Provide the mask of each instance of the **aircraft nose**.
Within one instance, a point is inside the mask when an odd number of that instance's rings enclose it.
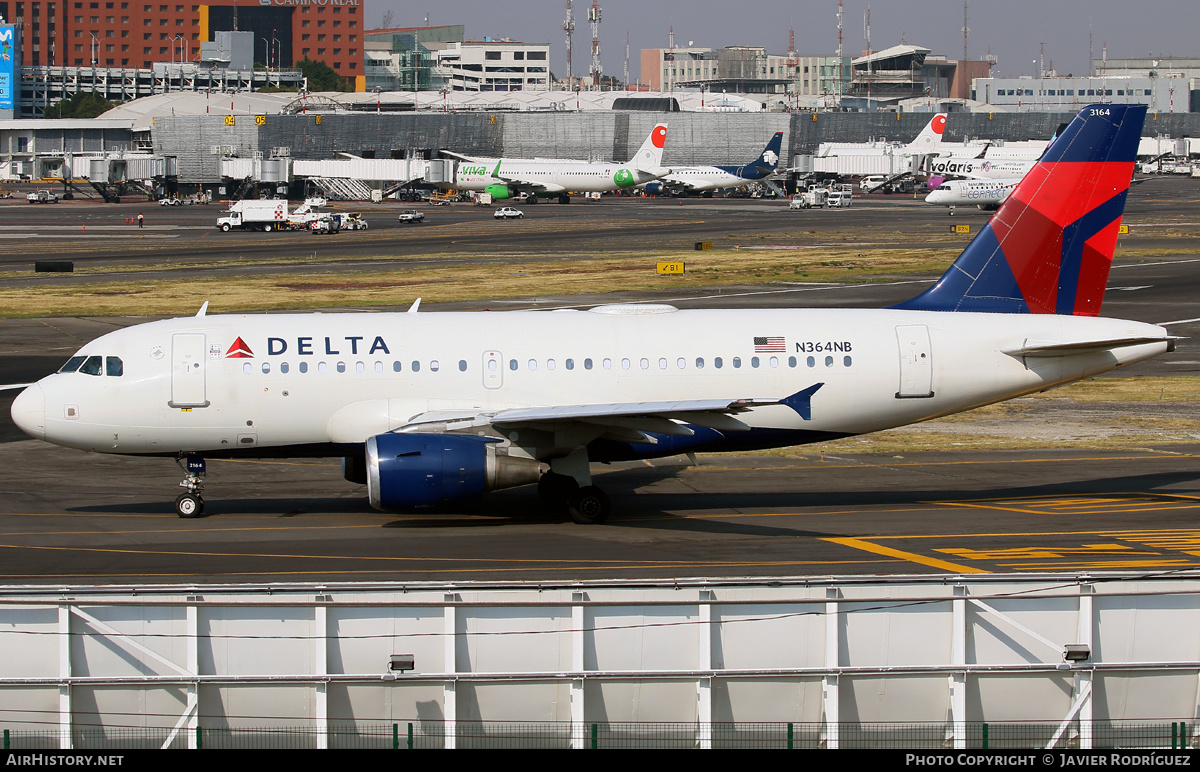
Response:
[[[33,384],[22,391],[16,398],[11,407],[11,417],[16,426],[34,438],[45,439],[45,394],[40,384]]]

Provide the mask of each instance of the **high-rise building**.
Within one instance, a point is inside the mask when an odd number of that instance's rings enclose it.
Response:
[[[200,57],[201,43],[210,41],[216,31],[251,31],[254,35],[254,61],[270,68],[285,68],[304,58],[326,63],[340,75],[353,79],[363,75],[363,0],[208,0],[204,3],[133,0],[0,0],[0,16],[21,29],[23,66],[92,66],[106,68],[150,68],[156,62],[197,62]]]

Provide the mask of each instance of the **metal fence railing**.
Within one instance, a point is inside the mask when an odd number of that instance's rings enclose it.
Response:
[[[821,723],[783,722],[736,723],[532,722],[457,721],[453,727],[455,748],[522,749],[531,748],[685,748],[808,749],[833,747],[850,749],[947,750],[957,748],[953,723],[846,723],[834,727]],[[71,749],[99,751],[161,749],[170,737],[170,748],[229,749],[314,749],[324,745],[331,749],[410,749],[447,747],[448,721],[416,720],[386,724],[332,725],[323,733],[313,727],[241,728],[203,726],[171,735],[170,728],[76,727],[69,731]],[[969,722],[957,725],[969,750],[1073,749],[1200,749],[1195,724],[1163,720],[1073,722],[1064,730],[1052,722]],[[3,750],[54,750],[65,746],[58,731],[47,729],[3,729]]]

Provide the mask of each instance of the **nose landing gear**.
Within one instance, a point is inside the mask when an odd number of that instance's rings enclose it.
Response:
[[[181,518],[194,518],[200,516],[204,509],[204,503],[200,493],[203,486],[203,480],[206,470],[206,464],[203,458],[198,456],[188,456],[185,463],[183,458],[177,458],[176,462],[184,472],[185,478],[179,485],[186,489],[185,493],[180,494],[175,501],[176,514]]]

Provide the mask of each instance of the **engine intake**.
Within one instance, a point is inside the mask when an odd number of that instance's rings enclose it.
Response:
[[[367,441],[365,451],[368,493],[371,506],[384,511],[409,509],[469,498],[494,490],[537,482],[540,476],[540,463],[533,459],[505,455],[498,439],[466,435],[405,433],[388,433],[374,436]]]

